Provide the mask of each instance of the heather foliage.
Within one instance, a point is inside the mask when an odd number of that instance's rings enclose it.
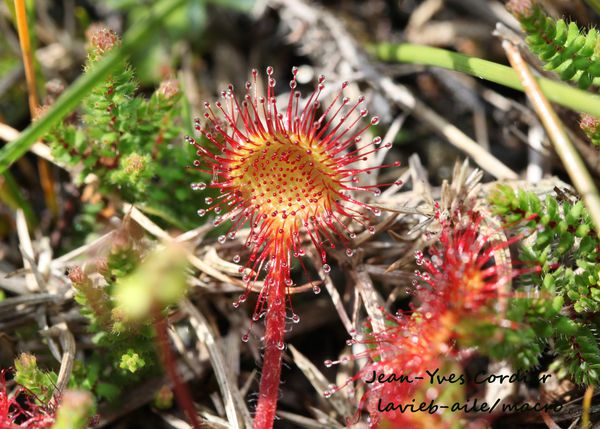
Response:
[[[154,332],[147,322],[151,319],[150,309],[156,305],[159,310],[174,301],[173,296],[180,296],[181,283],[174,280],[167,272],[174,272],[176,276],[181,276],[183,271],[178,263],[174,263],[173,258],[164,253],[159,256],[149,254],[146,248],[142,245],[140,231],[135,223],[128,221],[116,232],[107,254],[87,263],[84,267],[72,267],[69,277],[76,292],[75,299],[82,308],[82,312],[89,321],[89,329],[97,349],[83,366],[75,368],[75,385],[91,390],[99,397],[113,401],[118,399],[124,387],[158,372],[157,357],[154,344]],[[160,293],[167,298],[157,300],[153,282],[165,282]],[[156,257],[160,258],[161,264],[156,264]],[[144,268],[152,265],[152,271]],[[171,265],[168,269],[162,263]]]
[[[581,89],[588,89],[591,85],[600,86],[600,40],[598,31],[594,28],[583,32],[575,22],[568,23],[563,19],[555,20],[547,15],[539,4],[534,0],[510,0],[506,6],[519,20],[523,29],[527,34],[526,42],[530,48],[545,64],[545,69],[556,71],[563,80],[573,80]]]
[[[165,79],[149,99],[138,93],[138,85],[131,67],[126,62],[103,82],[95,86],[91,93],[83,100],[80,111],[73,114],[46,136],[52,147],[54,155],[61,161],[79,171],[78,181],[82,182],[90,174],[97,177],[99,189],[102,195],[116,197],[136,204],[167,223],[184,228],[191,226],[192,215],[184,204],[191,199],[191,191],[189,187],[190,173],[179,167],[185,164],[190,155],[189,147],[181,148],[176,139],[181,133],[181,92],[178,81],[171,79]],[[88,74],[102,58],[120,43],[116,34],[102,26],[93,26],[87,31],[88,43],[88,54],[85,70]],[[103,205],[86,209],[90,215],[97,214]],[[93,229],[93,220],[88,218],[88,226]]]
[[[575,82],[582,89],[600,86],[600,34],[596,28],[591,28],[587,31],[580,29],[576,22],[572,21],[568,23],[563,19],[556,20],[548,15],[536,0],[512,0],[507,3],[507,7],[519,21],[523,29],[527,35],[526,42],[531,51],[538,56],[544,65],[544,69],[557,72],[562,80]],[[600,125],[597,118],[583,113],[581,123],[581,128],[594,145],[600,145]]]
[[[151,299],[152,295],[139,289],[140,281],[129,281],[138,270],[146,255],[145,249],[141,245],[139,231],[135,232],[135,225],[125,222],[121,229],[115,232],[112,244],[105,254],[92,261],[88,261],[83,267],[74,266],[69,269],[69,279],[75,291],[75,300],[81,307],[81,313],[89,321],[88,330],[95,348],[84,362],[76,361],[69,382],[70,387],[82,389],[93,393],[96,398],[113,402],[121,396],[123,388],[158,372],[157,359],[154,343],[154,331],[145,322],[148,318],[147,314],[134,320],[119,307],[115,294],[115,290],[124,288],[120,285],[127,281],[136,287],[140,294]],[[28,354],[22,354],[15,361],[15,381],[32,393],[40,404],[46,404],[56,400],[57,373],[51,370],[44,370],[39,367],[35,356]],[[154,275],[153,278],[160,281],[164,276]],[[172,291],[172,287],[165,287],[164,292]],[[142,287],[149,282],[142,282]]]
[[[535,193],[522,190],[516,191],[507,186],[499,186],[490,198],[493,210],[518,231],[532,231],[534,236],[519,245],[518,259],[539,265],[542,271],[528,275],[516,292],[518,297],[510,300],[507,318],[520,327],[519,335],[509,334],[504,341],[492,350],[497,357],[512,358],[519,367],[530,368],[537,364],[542,353],[548,348],[556,355],[555,367],[561,375],[567,375],[578,383],[596,385],[600,382],[600,342],[597,336],[600,321],[596,315],[600,309],[600,291],[598,283],[600,277],[599,254],[600,243],[592,223],[581,201],[563,193],[558,196],[547,195],[543,201]],[[532,287],[537,290],[533,294]]]

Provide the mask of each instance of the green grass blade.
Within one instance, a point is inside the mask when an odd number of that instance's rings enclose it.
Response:
[[[408,44],[391,44],[383,43],[375,46],[374,51],[379,59],[385,61],[394,61],[432,66],[462,72],[515,89],[523,91],[523,88],[516,74],[512,68],[489,61],[442,49],[422,45]],[[544,78],[537,78],[543,92],[551,101],[579,112],[588,113],[600,119],[600,96],[583,91],[562,83],[557,82]]]
[[[600,13],[600,0],[585,0],[588,5],[592,8],[598,13]]]
[[[31,206],[22,194],[15,180],[8,170],[0,176],[0,201],[7,205],[9,207],[14,210],[22,209],[29,227],[34,227],[37,223],[37,219]]]
[[[35,121],[25,130],[20,134],[19,138],[8,144],[0,150],[0,174],[6,171],[9,166],[23,155],[36,140],[40,138],[53,126],[69,114],[97,83],[103,81],[115,67],[119,65],[129,54],[142,44],[145,40],[169,14],[183,4],[187,0],[172,0],[174,1],[159,2],[156,8],[150,12],[147,18],[133,27],[124,35],[122,45],[112,50],[88,73],[82,75],[67,89],[46,114]]]

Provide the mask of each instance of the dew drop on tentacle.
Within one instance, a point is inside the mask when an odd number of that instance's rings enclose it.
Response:
[[[242,335],[241,340],[244,342],[248,342],[249,340],[249,335],[248,333],[244,333],[246,334]]]
[[[326,398],[328,398],[332,396],[338,389],[336,385],[334,384],[329,384],[327,390],[326,389],[323,393]]]
[[[352,257],[354,254],[354,250],[350,248],[347,248],[345,251],[345,252],[348,257]]]
[[[321,292],[321,288],[317,285],[314,285],[312,289],[315,294],[319,294]]]
[[[237,254],[233,256],[233,262],[235,263],[239,263],[241,258],[240,259],[240,255]]]
[[[330,265],[326,264],[323,264],[322,268],[324,273],[326,274],[330,273],[331,269]]]
[[[198,209],[197,211],[197,215],[201,217],[202,217],[206,214],[206,210],[204,209]]]
[[[202,182],[197,182],[199,183],[193,183],[191,184],[191,188],[193,191],[197,191],[206,189],[206,183]]]
[[[324,363],[325,367],[329,368],[330,367],[333,365],[333,361],[329,359],[325,360]]]
[[[422,251],[418,250],[416,251],[415,252],[415,260],[416,264],[420,266],[423,265],[424,261],[424,255]]]

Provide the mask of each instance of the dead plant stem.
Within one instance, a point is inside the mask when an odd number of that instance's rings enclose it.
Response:
[[[525,91],[548,134],[558,155],[562,161],[575,187],[580,194],[589,212],[596,229],[597,233],[600,237],[600,196],[591,176],[580,156],[570,141],[560,120],[548,100],[542,92],[529,67],[522,57],[517,47],[505,39],[502,44],[511,65],[517,73],[521,81]]]

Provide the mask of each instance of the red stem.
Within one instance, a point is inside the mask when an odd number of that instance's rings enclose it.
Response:
[[[175,396],[179,405],[183,410],[187,417],[193,429],[199,429],[204,427],[198,419],[192,399],[186,385],[181,379],[177,371],[174,357],[170,347],[168,335],[168,327],[166,318],[157,310],[154,324],[157,335],[157,341],[160,349],[163,366],[168,376],[173,384]]]
[[[275,277],[278,281],[270,287],[273,292],[268,294],[268,308],[266,318],[266,332],[264,342],[265,346],[261,379],[259,391],[259,398],[253,425],[253,429],[271,429],[274,422],[280,382],[281,366],[285,325],[285,288],[284,283]]]

